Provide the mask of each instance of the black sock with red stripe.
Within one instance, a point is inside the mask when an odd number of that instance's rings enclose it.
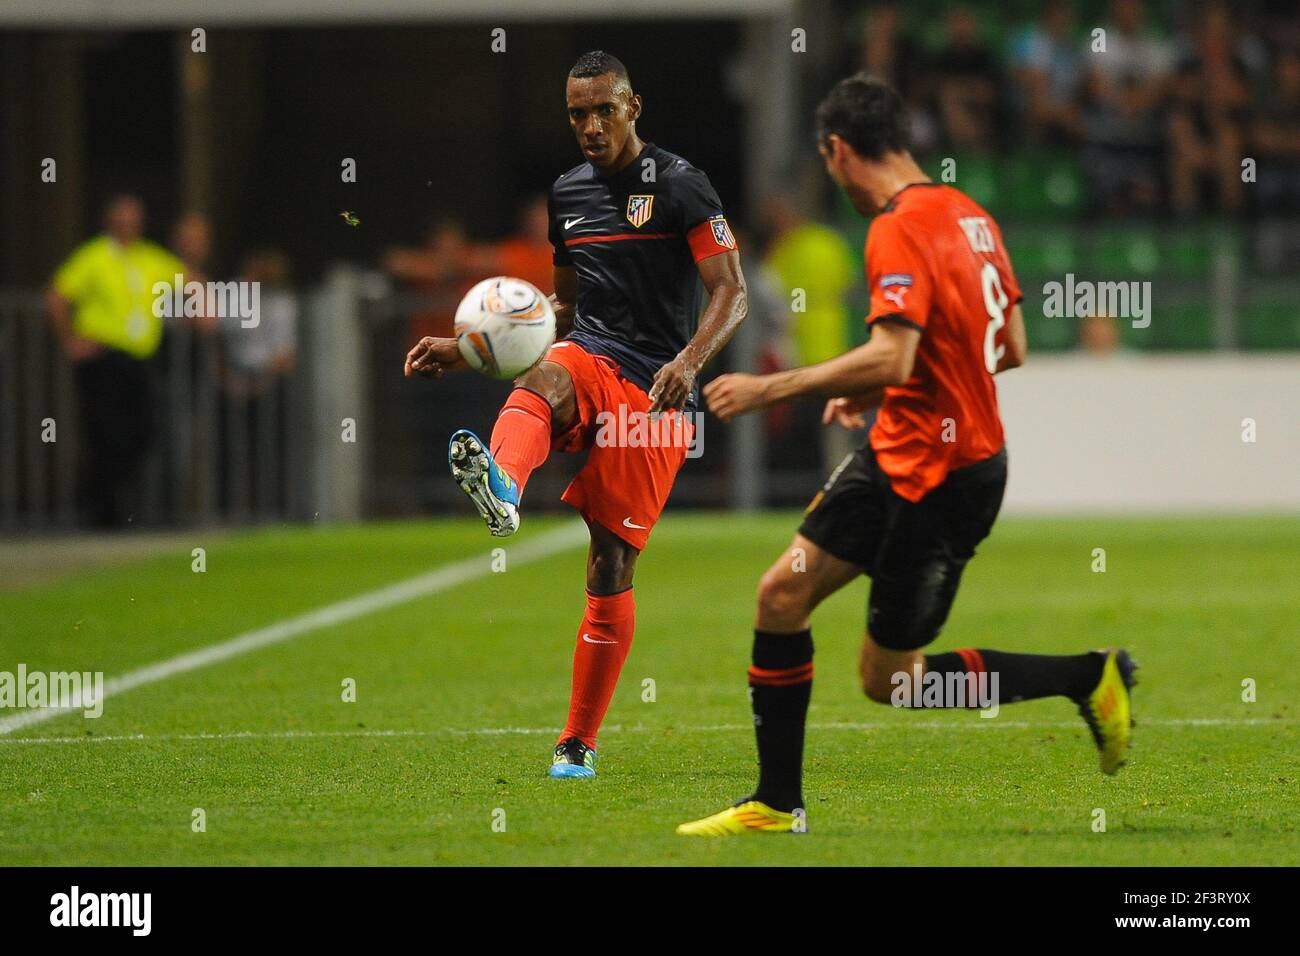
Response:
[[[813,669],[813,644],[810,630],[787,634],[767,632],[755,629],[752,664],[748,674],[760,766],[759,784],[752,797],[775,809],[790,812],[803,806],[801,778],[805,723],[811,692]]]
[[[921,698],[925,707],[987,707],[990,694],[997,703],[1008,703],[1054,696],[1077,698],[1087,695],[1098,683],[1106,656],[1092,652],[1078,655],[1042,655],[967,648],[925,657],[925,682],[941,697],[942,703],[934,702],[936,694],[927,694],[924,684]],[[916,697],[903,701],[903,706],[915,706]],[[940,680],[930,678],[931,673],[939,675]],[[977,682],[971,686],[972,675]]]

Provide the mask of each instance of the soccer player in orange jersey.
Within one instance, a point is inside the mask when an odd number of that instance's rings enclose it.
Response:
[[[709,382],[704,391],[710,410],[725,419],[803,395],[828,397],[823,422],[862,428],[864,410],[880,405],[867,442],[839,465],[813,499],[789,549],[760,581],[749,684],[760,762],[757,790],[724,812],[677,828],[684,835],[803,831],[802,750],[813,669],[810,614],[824,599],[864,573],[872,580],[860,671],[864,693],[874,701],[905,707],[995,707],[1000,703],[1062,695],[1076,703],[1100,750],[1102,771],[1114,773],[1123,760],[1130,728],[1129,695],[1135,665],[1122,649],[1054,656],[965,648],[941,654],[925,654],[947,618],[965,565],[993,526],[1002,501],[1008,465],[993,376],[1023,363],[1027,351],[1020,292],[997,225],[986,211],[955,188],[929,180],[908,151],[905,104],[890,86],[861,74],[837,83],[816,112],[818,145],[828,172],[861,214],[874,216],[865,251],[872,333],[867,344],[822,364],[765,375],[728,374]]]

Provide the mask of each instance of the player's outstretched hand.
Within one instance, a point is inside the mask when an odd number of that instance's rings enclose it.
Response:
[[[765,376],[742,373],[729,373],[714,379],[705,386],[704,393],[710,411],[725,422],[741,414],[763,407],[767,404],[765,395],[766,387]]]
[[[829,399],[822,414],[822,424],[827,425],[836,423],[847,429],[851,430],[864,428],[867,424],[862,413],[867,406],[861,399],[841,397]]]
[[[656,375],[649,394],[651,413],[683,409],[695,384],[696,372],[684,359],[678,357],[663,366]]]
[[[444,371],[465,367],[465,361],[454,338],[438,338],[425,336],[407,354],[404,371],[405,377],[418,376],[440,378]]]

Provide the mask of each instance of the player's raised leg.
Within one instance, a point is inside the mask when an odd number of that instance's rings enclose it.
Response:
[[[759,585],[752,662],[748,676],[761,773],[754,792],[716,815],[679,826],[677,832],[683,835],[720,836],[753,832],[798,832],[804,828],[801,774],[806,715],[811,695],[813,668],[813,645],[809,615],[824,599],[863,573],[860,566],[833,556],[805,537],[797,534],[791,545],[765,573]]]
[[[976,648],[962,648],[938,654],[926,654],[919,650],[898,650],[883,646],[870,634],[866,635],[860,665],[864,693],[873,701],[909,708],[978,708],[1063,695],[1074,703],[1091,732],[1099,752],[1101,771],[1113,775],[1125,761],[1132,726],[1130,692],[1135,685],[1137,665],[1126,650],[1113,648],[1072,655],[1049,655],[1007,652]]]
[[[553,433],[560,433],[570,427],[577,411],[573,385],[567,370],[559,364],[544,361],[519,379],[500,412],[488,447],[475,433],[466,429],[457,430],[450,439],[448,457],[452,477],[474,504],[493,535],[503,537],[513,534],[519,527],[519,506],[524,488],[533,470],[545,461],[551,448]]]
[[[949,615],[966,565],[992,527],[1000,507],[1006,469],[993,467],[950,479],[917,504],[890,496],[888,531],[875,559],[865,640],[860,665],[863,690],[871,700],[908,708],[997,708],[1003,704],[1061,695],[1074,702],[1092,733],[1099,750],[1103,773],[1112,774],[1123,764],[1131,726],[1129,693],[1137,666],[1125,651],[1116,649],[1064,655],[1046,655],[968,648],[928,655],[921,649],[935,640]]]

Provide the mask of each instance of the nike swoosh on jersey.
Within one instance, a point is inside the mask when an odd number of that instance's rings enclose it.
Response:
[[[646,526],[639,525],[632,522],[630,517],[626,517],[623,521],[623,526],[632,529],[646,530]]]
[[[566,219],[564,223],[564,227],[566,230],[579,223],[584,221],[588,217],[583,216],[572,220]]]
[[[618,641],[606,640],[600,640],[591,638],[588,634],[584,633],[582,635],[582,640],[587,643],[594,644],[616,644]]]

